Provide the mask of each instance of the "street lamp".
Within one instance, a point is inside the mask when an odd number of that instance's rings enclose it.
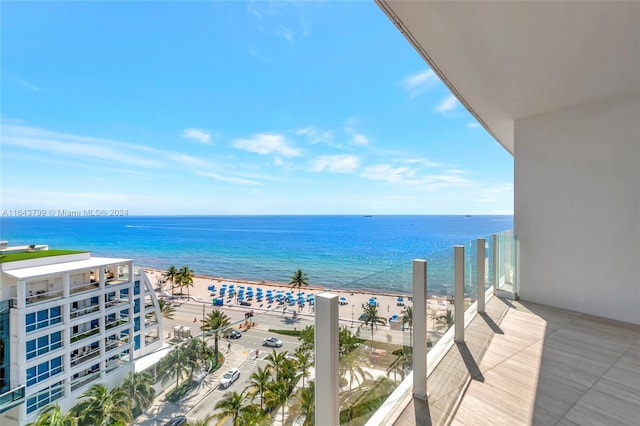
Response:
[[[354,310],[355,304],[352,304],[352,318],[351,325],[353,328],[354,322]]]

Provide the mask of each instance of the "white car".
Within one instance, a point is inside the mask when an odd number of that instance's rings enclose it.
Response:
[[[279,339],[275,337],[267,337],[263,339],[263,344],[264,346],[277,347],[282,347],[283,344],[282,340]]]
[[[236,381],[239,377],[240,373],[238,369],[237,368],[233,368],[229,370],[228,370],[221,379],[220,382],[220,386],[223,388],[227,388]]]

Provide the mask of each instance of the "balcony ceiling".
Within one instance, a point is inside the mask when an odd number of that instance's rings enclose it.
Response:
[[[428,2],[375,0],[382,9],[459,99],[510,153],[514,152],[514,120],[640,89],[640,2]]]

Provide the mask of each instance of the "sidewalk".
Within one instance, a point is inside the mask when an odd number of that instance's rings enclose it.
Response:
[[[234,342],[231,346],[231,353],[227,352],[226,344],[220,344],[220,351],[225,357],[224,364],[217,370],[213,373],[206,376],[199,385],[189,392],[180,402],[172,403],[166,400],[166,394],[175,387],[175,383],[171,385],[161,393],[157,395],[152,405],[141,415],[135,419],[134,425],[145,426],[156,426],[163,425],[174,417],[180,415],[185,415],[189,419],[203,418],[208,414],[213,413],[214,401],[208,401],[211,394],[218,386],[220,378],[229,368],[242,366],[248,360],[248,353],[246,348]]]

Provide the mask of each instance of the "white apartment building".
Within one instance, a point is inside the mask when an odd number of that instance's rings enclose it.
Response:
[[[134,367],[135,359],[162,347],[162,321],[157,300],[151,284],[144,272],[136,270],[131,259],[93,257],[90,252],[65,252],[49,250],[47,246],[27,246],[2,249],[0,285],[0,423],[5,426],[26,424],[35,420],[41,408],[50,403],[58,403],[64,411],[76,404],[78,396],[91,385],[98,383],[111,387],[117,386]]]

